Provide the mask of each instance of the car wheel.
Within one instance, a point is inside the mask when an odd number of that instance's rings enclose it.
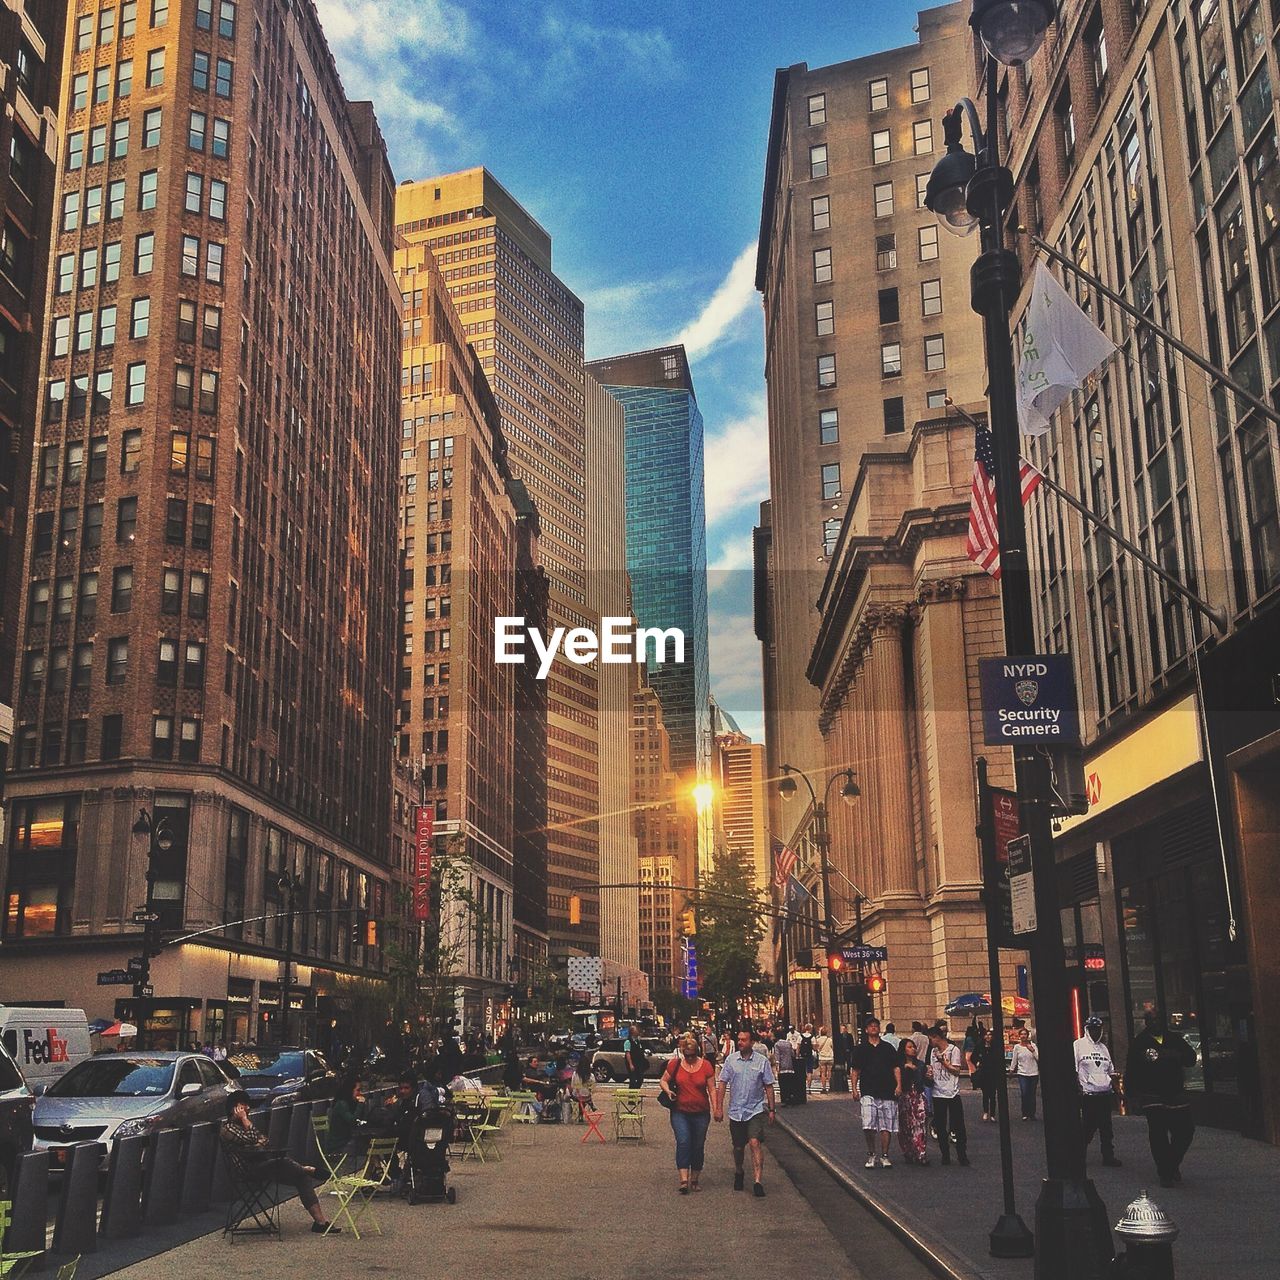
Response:
[[[611,1082],[614,1078],[614,1074],[611,1068],[606,1064],[601,1063],[593,1066],[593,1074],[595,1081],[602,1084]]]

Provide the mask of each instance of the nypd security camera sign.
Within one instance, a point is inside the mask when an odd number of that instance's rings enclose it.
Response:
[[[1065,655],[1041,655],[1028,657],[1004,657],[979,660],[985,743],[1017,748],[1043,744],[1079,744],[1078,710],[1071,658]]]

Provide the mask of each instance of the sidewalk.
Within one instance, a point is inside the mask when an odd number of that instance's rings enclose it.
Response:
[[[930,1168],[906,1166],[894,1138],[891,1169],[864,1170],[865,1144],[852,1095],[811,1096],[808,1105],[781,1109],[778,1120],[812,1153],[819,1154],[864,1199],[872,1201],[931,1250],[940,1263],[934,1269],[967,1280],[1032,1280],[1033,1261],[992,1259],[988,1252],[988,1234],[1003,1208],[997,1125],[981,1123],[980,1098],[962,1089],[972,1168],[940,1167],[937,1146],[930,1140]],[[1262,1259],[1280,1257],[1280,1218],[1275,1211],[1276,1188],[1280,1185],[1280,1149],[1221,1130],[1200,1127],[1183,1167],[1184,1183],[1177,1188],[1160,1188],[1149,1151],[1143,1118],[1115,1116],[1116,1150],[1122,1168],[1104,1168],[1095,1138],[1087,1169],[1114,1223],[1143,1188],[1181,1230],[1174,1249],[1178,1280],[1207,1280],[1233,1274],[1256,1275]],[[1034,1230],[1034,1207],[1044,1169],[1042,1125],[1019,1121],[1014,1096],[1012,1141],[1018,1214]]]
[[[701,1193],[677,1195],[673,1140],[667,1116],[652,1099],[646,1105],[648,1136],[644,1143],[581,1144],[582,1126],[538,1126],[533,1147],[513,1147],[505,1137],[501,1163],[452,1162],[458,1204],[413,1206],[401,1201],[374,1203],[385,1235],[321,1237],[308,1233],[309,1220],[295,1200],[281,1206],[286,1246],[248,1238],[231,1245],[217,1232],[115,1273],[128,1280],[237,1280],[376,1272],[419,1280],[423,1275],[520,1276],[522,1280],[587,1280],[633,1272],[651,1280],[687,1280],[696,1274],[757,1274],[775,1258],[805,1258],[805,1272],[833,1279],[862,1275],[771,1157],[766,1156],[766,1199],[732,1191],[732,1157],[726,1125],[711,1126]]]

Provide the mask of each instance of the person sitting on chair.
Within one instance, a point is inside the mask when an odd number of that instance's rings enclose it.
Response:
[[[341,1229],[330,1224],[319,1204],[314,1181],[317,1171],[314,1166],[304,1166],[269,1148],[267,1137],[253,1125],[250,1116],[251,1100],[246,1092],[237,1091],[228,1096],[226,1104],[227,1117],[220,1129],[220,1142],[225,1153],[235,1166],[250,1177],[292,1184],[313,1220],[311,1231],[315,1233],[338,1233]]]

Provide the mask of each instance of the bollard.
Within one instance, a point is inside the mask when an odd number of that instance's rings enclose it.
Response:
[[[311,1104],[307,1102],[298,1102],[291,1106],[288,1134],[288,1155],[299,1164],[306,1164],[309,1144]]]
[[[143,1216],[146,1226],[169,1225],[178,1221],[181,1193],[180,1168],[183,1133],[178,1129],[164,1129],[152,1133],[146,1160],[143,1200]]]
[[[269,1147],[275,1151],[284,1151],[288,1144],[290,1109],[287,1105],[271,1107],[269,1115],[267,1133]]]
[[[52,1250],[60,1254],[81,1254],[95,1252],[97,1248],[97,1199],[99,1166],[105,1151],[104,1144],[97,1142],[81,1142],[70,1145],[55,1227]]]
[[[222,1150],[220,1141],[217,1136],[217,1130],[215,1126],[215,1149],[213,1159],[212,1181],[209,1196],[210,1203],[214,1205],[225,1204],[233,1198],[233,1189],[227,1161]]]
[[[1114,1228],[1125,1247],[1124,1253],[1116,1257],[1113,1264],[1113,1275],[1128,1280],[1174,1280],[1172,1245],[1179,1233],[1179,1229],[1162,1209],[1148,1198],[1147,1191],[1141,1190],[1138,1198],[1128,1205],[1124,1215]]]
[[[115,1140],[111,1154],[104,1197],[100,1235],[107,1239],[128,1239],[140,1234],[142,1223],[142,1203],[143,1161],[149,1140],[147,1135],[140,1134]]]
[[[189,1132],[182,1172],[181,1212],[188,1214],[196,1214],[206,1212],[210,1203],[214,1161],[217,1154],[217,1126],[210,1121],[195,1125]]]
[[[25,1152],[17,1157],[10,1226],[4,1244],[11,1252],[43,1251],[46,1247],[46,1238],[49,1168],[49,1154],[47,1150]]]

